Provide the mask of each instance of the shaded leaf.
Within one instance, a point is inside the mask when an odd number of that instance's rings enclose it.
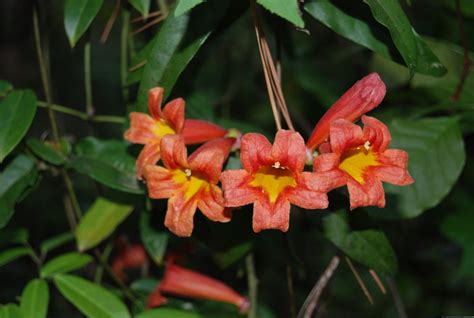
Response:
[[[9,82],[4,80],[0,80],[0,92],[1,94],[5,94],[13,90],[13,85]]]
[[[218,264],[221,268],[225,268],[233,264],[244,257],[250,250],[252,246],[252,242],[246,242],[235,246],[224,252],[218,253],[215,255],[215,259]]]
[[[98,198],[88,210],[80,222],[76,230],[76,238],[79,250],[82,251],[86,250],[95,246],[110,235],[115,229],[133,210],[133,206],[125,205],[116,203],[103,198]]]
[[[49,163],[56,165],[61,165],[65,163],[67,159],[65,155],[61,151],[57,149],[51,144],[40,140],[36,138],[29,138],[26,142],[27,146],[32,150],[32,152],[43,160]]]
[[[135,318],[172,318],[170,317],[177,318],[202,318],[206,317],[200,314],[182,310],[167,308],[162,308],[160,309],[151,310],[137,315],[136,314]]]
[[[74,234],[70,232],[66,232],[53,237],[46,240],[42,242],[40,246],[40,250],[42,254],[45,254],[54,249],[71,241],[75,238]]]
[[[10,303],[12,304],[7,304],[3,306],[0,307],[0,318],[23,318],[21,314],[20,307],[16,304]]]
[[[64,9],[64,24],[65,28],[71,47],[74,47],[77,42],[80,38],[87,30],[103,4],[103,0],[83,0],[79,1],[75,0],[65,0]]]
[[[54,277],[54,283],[61,293],[66,298],[85,315],[90,318],[127,318],[131,317],[126,307],[117,296],[100,286],[84,279],[76,276],[64,274],[59,274]]]
[[[138,11],[142,14],[143,18],[147,18],[150,8],[150,4],[151,0],[128,0],[129,3]]]
[[[142,212],[140,219],[140,233],[141,239],[147,251],[152,258],[155,263],[159,265],[163,263],[163,256],[166,250],[167,245],[169,236],[168,232],[158,231],[153,228],[151,224],[151,217],[150,213]]]
[[[20,308],[21,312],[23,318],[42,318],[47,317],[47,313],[49,301],[49,291],[47,283],[43,280],[39,279],[34,279],[28,283],[24,290],[21,296]]]
[[[33,91],[29,90],[15,90],[9,94],[0,102],[0,163],[8,155],[21,140],[24,137],[30,126],[36,113],[37,103],[36,97]]]
[[[73,158],[71,165],[74,169],[111,188],[125,192],[140,194],[143,193],[136,178],[135,171],[135,159],[127,153],[127,143],[122,141],[110,140],[100,140],[92,137],[88,137],[77,144],[76,150],[77,156]]]
[[[131,283],[130,288],[134,291],[142,293],[146,295],[147,296],[154,291],[159,281],[155,279],[146,278],[142,278]]]
[[[14,207],[15,203],[22,199],[23,196],[28,189],[35,184],[37,177],[37,172],[33,161],[28,157],[23,155],[19,155],[10,163],[0,175],[0,228],[4,227],[10,219],[14,211]]]
[[[5,229],[0,231],[0,246],[4,246],[10,244],[16,244],[18,243],[23,244],[27,243],[29,234],[27,229],[21,228],[17,229]]]
[[[17,247],[19,248],[14,248],[0,252],[0,266],[2,266],[20,257],[22,257],[28,255],[32,252],[30,248],[22,247]]]
[[[90,263],[93,259],[90,255],[74,252],[61,255],[53,259],[47,263],[42,267],[40,275],[44,278],[48,278],[53,276],[59,274],[67,273],[81,268]]]
[[[204,0],[178,0],[174,14],[175,16],[179,16],[187,12],[196,6],[206,1]]]
[[[273,13],[283,18],[292,23],[298,27],[303,28],[304,26],[304,22],[301,18],[297,0],[281,0],[277,1],[271,0],[257,0],[257,3],[261,5],[268,10]]]

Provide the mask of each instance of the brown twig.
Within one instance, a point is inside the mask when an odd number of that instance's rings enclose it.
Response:
[[[120,11],[121,1],[122,0],[117,0],[114,8],[107,22],[103,32],[100,39],[101,42],[104,43],[106,42],[115,22],[118,15]]]
[[[291,318],[295,318],[296,317],[295,300],[294,291],[293,276],[291,267],[288,263],[286,267],[287,281],[288,289],[288,293],[290,308],[290,316]]]
[[[163,15],[163,16],[158,17],[158,18],[153,20],[141,27],[137,29],[132,32],[132,35],[135,35],[157,24],[164,20],[167,17]]]
[[[469,52],[468,45],[465,32],[464,21],[461,9],[460,0],[455,0],[456,10],[459,28],[460,35],[460,39],[463,47],[464,55],[464,61],[463,70],[459,81],[454,94],[452,97],[453,101],[458,101],[462,93],[464,86],[466,80],[469,75],[471,67],[471,62],[469,56]]]
[[[383,294],[386,294],[386,290],[381,280],[377,274],[373,269],[370,269],[369,272],[376,283],[380,290]]]
[[[147,60],[143,60],[145,61],[140,62],[137,64],[133,66],[128,69],[129,72],[133,72],[147,64]]]
[[[153,17],[158,16],[162,14],[162,12],[158,10],[159,11],[156,11],[149,13],[147,17],[145,18],[142,16],[135,18],[131,20],[131,23],[136,23],[141,22]]]
[[[351,260],[347,257],[345,257],[345,260],[349,266],[357,281],[364,294],[367,298],[370,304],[373,305],[374,303],[373,299],[371,295],[363,281],[355,268]]]
[[[308,296],[307,297],[297,316],[299,318],[310,318],[317,307],[318,301],[324,289],[333,275],[339,264],[340,260],[339,256],[335,255],[331,260],[331,261],[326,269],[320,277]]]

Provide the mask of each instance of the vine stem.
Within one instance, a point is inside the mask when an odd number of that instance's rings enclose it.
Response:
[[[125,10],[122,13],[121,41],[120,46],[120,69],[122,92],[123,98],[125,102],[128,102],[129,96],[129,90],[126,84],[126,81],[128,73],[128,40],[129,34],[130,12]]]
[[[95,112],[93,104],[92,91],[91,68],[91,43],[87,42],[84,47],[84,83],[86,99],[86,113],[89,117],[93,116],[94,112]]]
[[[249,292],[249,297],[250,305],[247,317],[250,318],[257,318],[257,308],[258,286],[258,280],[256,274],[254,260],[253,255],[249,254],[245,260],[246,265],[247,277]]]
[[[463,70],[455,92],[452,98],[454,101],[458,101],[462,93],[464,86],[466,80],[469,75],[471,66],[471,62],[469,56],[469,52],[468,45],[465,32],[464,21],[460,4],[460,0],[455,0],[456,11],[457,15],[460,35],[460,39],[463,47],[464,55],[464,59]]]

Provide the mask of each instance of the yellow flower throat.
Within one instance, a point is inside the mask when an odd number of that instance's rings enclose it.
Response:
[[[370,148],[367,142],[365,145],[351,148],[343,153],[340,160],[339,168],[347,173],[359,183],[364,185],[365,181],[364,178],[364,174],[367,168],[374,166],[379,166],[380,164],[377,159],[377,154]]]
[[[268,194],[271,203],[275,203],[278,197],[282,191],[289,187],[296,187],[297,184],[294,175],[291,171],[287,169],[281,168],[279,163],[277,161],[274,166],[268,166],[260,168],[255,174],[253,180],[248,184],[253,187],[258,187]]]

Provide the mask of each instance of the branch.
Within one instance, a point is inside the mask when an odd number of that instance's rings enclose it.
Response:
[[[464,55],[464,61],[463,70],[455,92],[452,98],[454,101],[458,101],[462,93],[464,86],[466,80],[470,72],[471,62],[469,56],[469,52],[468,45],[465,32],[464,21],[461,9],[460,0],[455,0],[456,7],[456,11],[457,15],[461,42],[463,47]]]

